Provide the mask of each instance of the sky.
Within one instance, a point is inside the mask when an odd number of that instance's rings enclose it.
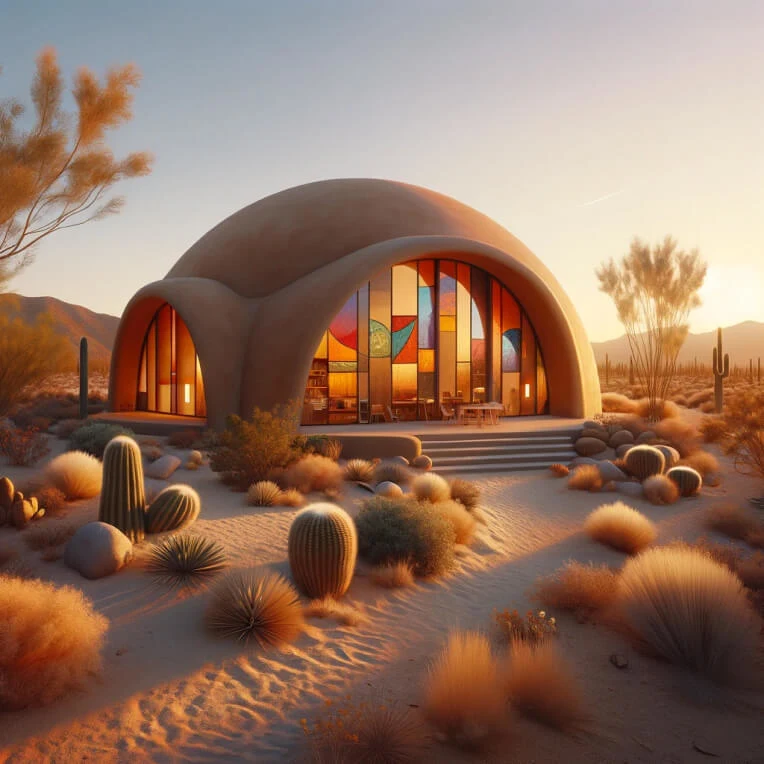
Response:
[[[33,264],[9,285],[25,296],[47,295],[119,316],[135,290],[163,277],[190,245],[229,214],[269,194],[310,181],[340,177],[380,177],[420,185],[450,195],[492,217],[519,238],[548,266],[572,299],[593,342],[623,334],[610,298],[599,292],[594,269],[605,260],[624,256],[634,235],[653,243],[671,233],[685,250],[697,248],[709,265],[702,306],[691,314],[691,332],[764,317],[764,3],[709,0],[569,0],[524,2],[474,0],[143,0],[0,0],[0,98],[15,96],[28,104],[36,54],[46,45],[55,46],[68,85],[80,65],[103,76],[110,66],[134,62],[143,74],[130,123],[107,137],[116,155],[146,149],[156,156],[153,174],[118,186],[128,203],[118,216],[55,234],[42,243]]]

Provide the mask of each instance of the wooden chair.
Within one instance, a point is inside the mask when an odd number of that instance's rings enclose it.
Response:
[[[388,421],[395,423],[400,422],[400,416],[398,412],[393,410],[388,404],[386,407],[387,418],[387,422]]]
[[[440,408],[443,420],[452,423],[456,423],[457,419],[456,412],[454,408],[448,408],[445,404],[441,403]]]

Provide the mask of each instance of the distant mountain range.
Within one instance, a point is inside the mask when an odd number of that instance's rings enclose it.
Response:
[[[68,303],[52,297],[28,297],[12,294],[0,294],[0,311],[13,306],[13,312],[27,323],[33,323],[41,313],[50,313],[57,331],[66,337],[77,355],[81,337],[87,337],[90,364],[95,367],[103,367],[109,363],[119,321],[117,317],[93,312],[86,308]],[[19,305],[12,305],[17,299]]]
[[[730,355],[730,366],[747,366],[750,358],[756,364],[758,357],[764,358],[764,323],[748,321],[723,328],[723,352]],[[680,352],[678,359],[680,363],[693,363],[696,357],[699,364],[704,363],[708,366],[712,363],[712,353],[716,343],[716,331],[695,334],[689,334]],[[592,344],[596,359],[598,364],[604,363],[607,354],[611,363],[628,362],[630,354],[627,337],[624,335],[616,339]]]

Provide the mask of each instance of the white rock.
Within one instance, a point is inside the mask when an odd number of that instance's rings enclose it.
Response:
[[[389,498],[396,498],[403,495],[403,490],[399,485],[391,481],[382,481],[376,487],[376,494],[382,496]]]
[[[91,522],[79,528],[67,544],[64,555],[64,563],[88,579],[98,579],[115,573],[131,560],[133,555],[133,544],[117,527],[101,522]]]
[[[181,459],[176,456],[170,454],[166,454],[147,466],[145,472],[146,476],[152,478],[165,480],[171,476],[178,468],[182,464]]]

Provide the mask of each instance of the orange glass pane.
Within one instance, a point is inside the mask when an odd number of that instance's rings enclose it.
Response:
[[[328,334],[328,341],[329,359],[332,361],[355,361],[357,357],[357,353],[355,349],[350,348],[338,341],[330,331]]]
[[[440,315],[440,328],[442,332],[456,332],[456,317],[453,315]]]
[[[430,349],[421,349],[419,352],[419,372],[435,372],[435,351]]]

